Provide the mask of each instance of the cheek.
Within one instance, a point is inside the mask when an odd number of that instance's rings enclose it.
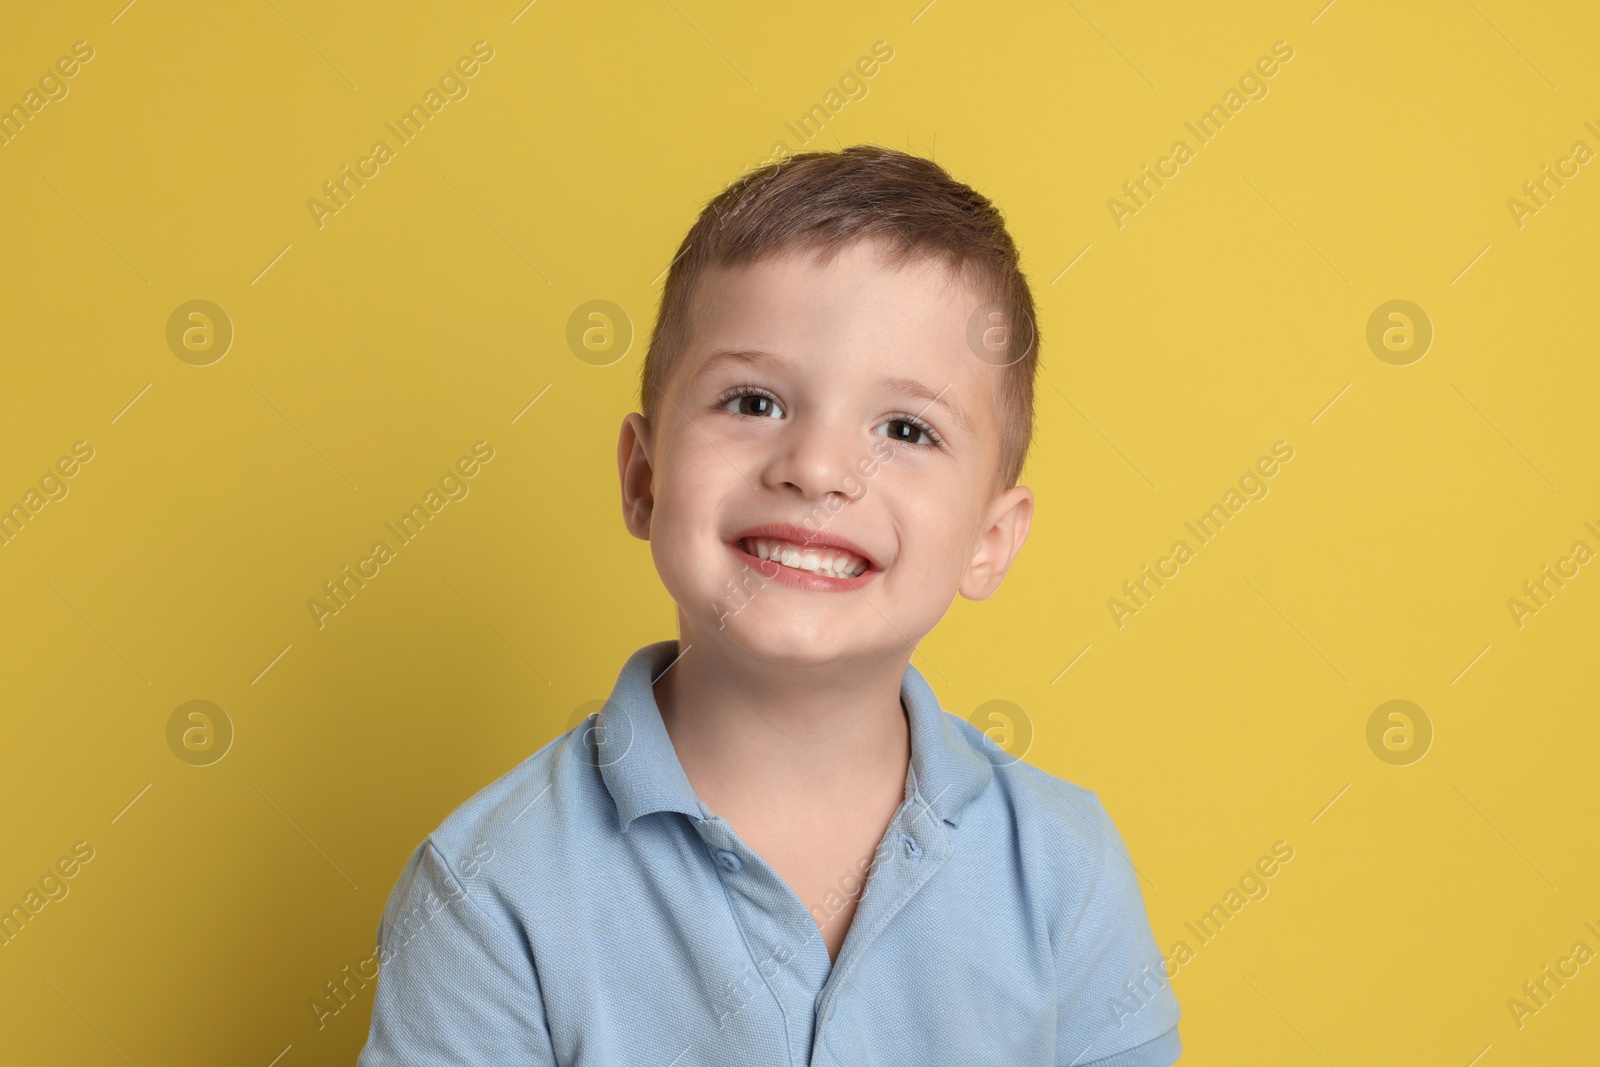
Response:
[[[896,569],[903,589],[914,602],[936,604],[940,611],[949,606],[947,596],[954,594],[970,556],[970,532],[975,522],[962,481],[948,470],[927,464],[915,472],[906,467],[896,472],[902,478],[883,498],[898,533],[900,555]]]
[[[669,591],[691,593],[703,585],[713,585],[732,558],[721,539],[721,505],[734,491],[730,481],[741,482],[740,473],[702,440],[697,445],[692,442],[675,442],[658,457],[659,465],[653,482],[656,496],[651,526],[651,553]]]

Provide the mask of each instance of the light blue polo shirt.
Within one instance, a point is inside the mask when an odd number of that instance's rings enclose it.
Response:
[[[904,799],[868,867],[864,892],[836,962],[830,962],[814,916],[775,871],[695,795],[661,719],[650,684],[678,656],[676,640],[644,646],[629,658],[600,714],[553,740],[453,812],[407,859],[379,927],[380,973],[361,1067],[532,1065],[570,1067],[803,1067],[1023,1067],[1167,1067],[1179,1057],[1178,1011],[1122,839],[1094,794],[1009,756],[970,723],[943,711],[922,674],[908,665],[901,688],[912,748]],[[841,897],[818,906],[824,920]]]

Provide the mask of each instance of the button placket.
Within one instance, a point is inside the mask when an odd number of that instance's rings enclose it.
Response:
[[[925,884],[935,876],[955,851],[955,843],[944,822],[919,792],[898,813],[891,832],[900,843],[901,857],[892,853],[884,859],[897,861],[874,871],[868,882],[844,946],[829,974],[816,1003],[819,1045],[826,1042],[827,1022],[834,1017],[837,999],[850,984],[850,978],[861,956],[894,917]]]
[[[727,822],[712,815],[696,824],[709,858],[719,867],[734,917],[744,936],[750,955],[748,964],[739,966],[729,977],[734,992],[733,1009],[739,1014],[768,995],[783,1019],[790,1049],[806,1047],[814,1022],[814,1002],[826,979],[828,960],[810,914],[786,884],[742,841]]]

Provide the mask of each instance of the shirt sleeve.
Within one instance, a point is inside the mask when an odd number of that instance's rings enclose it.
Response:
[[[358,1067],[464,1067],[500,1063],[547,1067],[556,1065],[531,950],[514,922],[497,921],[474,900],[430,839],[414,850],[389,898],[378,930],[379,973],[368,1040],[358,1059]]]
[[[1096,795],[1080,790],[1073,806],[1086,830],[1091,857],[1081,867],[1087,877],[1081,892],[1069,894],[1057,964],[1058,990],[1057,1067],[1170,1067],[1182,1053],[1177,1030],[1179,1008],[1150,926],[1135,868],[1118,831]]]

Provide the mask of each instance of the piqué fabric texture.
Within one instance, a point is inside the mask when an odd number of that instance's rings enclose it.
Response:
[[[558,737],[456,809],[407,859],[378,927],[380,970],[361,1067],[551,1067],[939,1067],[1168,1067],[1180,1054],[1177,1005],[1150,929],[1137,878],[1119,834],[1095,794],[1009,756],[973,725],[944,711],[922,674],[908,664],[901,689],[912,745],[904,797],[861,883],[842,879],[840,891],[862,895],[837,961],[830,963],[815,917],[777,873],[697,798],[667,735],[650,684],[679,654],[676,640],[642,647],[627,660],[600,714]]]

